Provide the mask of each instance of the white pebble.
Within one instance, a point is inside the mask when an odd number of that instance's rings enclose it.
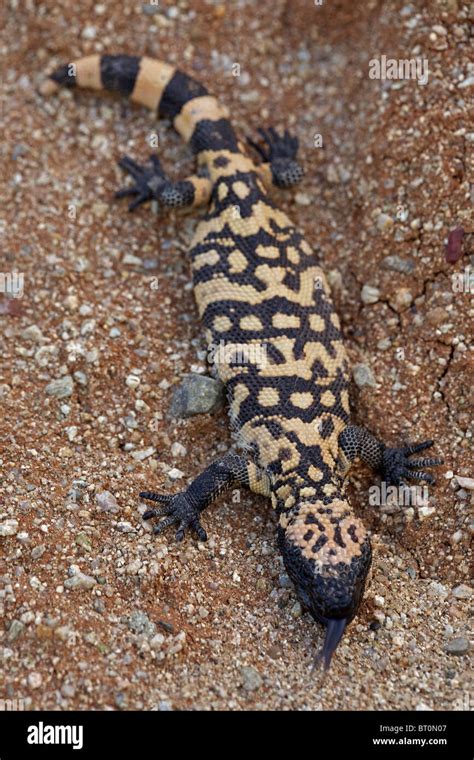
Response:
[[[42,683],[42,678],[41,674],[36,672],[33,672],[28,675],[28,684],[32,689],[36,689],[40,687]]]
[[[131,375],[128,375],[125,381],[127,386],[133,389],[135,389],[140,383],[140,378],[133,374],[129,374]]]
[[[174,442],[171,448],[171,452],[173,457],[181,456],[185,456],[187,454],[187,450],[185,446],[178,442]]]
[[[179,469],[175,467],[168,471],[168,477],[172,480],[176,480],[180,479],[184,476],[184,472]]]

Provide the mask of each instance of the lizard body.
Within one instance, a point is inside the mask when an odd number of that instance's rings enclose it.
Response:
[[[199,515],[221,492],[236,481],[270,498],[278,516],[278,541],[286,567],[302,602],[316,620],[328,626],[321,655],[327,667],[346,626],[358,610],[371,560],[370,538],[361,520],[355,516],[345,493],[345,477],[354,458],[361,457],[394,485],[406,477],[433,480],[418,468],[440,463],[437,459],[408,460],[410,454],[425,448],[432,442],[390,449],[362,428],[351,425],[348,393],[349,369],[339,323],[325,275],[312,248],[284,213],[277,208],[269,196],[269,185],[288,187],[300,180],[303,173],[296,161],[297,139],[261,129],[266,149],[252,143],[264,161],[257,165],[236,137],[226,111],[201,84],[169,65],[146,57],[92,55],[56,70],[41,88],[48,95],[62,85],[114,90],[156,111],[159,116],[168,118],[197,156],[198,172],[182,181],[170,182],[155,155],[147,168],[126,157],[119,164],[132,175],[135,184],[116,194],[134,196],[130,209],[154,197],[164,207],[209,205],[205,217],[199,222],[190,249],[195,297],[218,375],[227,387],[231,424],[245,455],[229,454],[209,467],[181,494],[167,495],[145,492],[139,495],[159,503],[161,508],[148,511],[144,518],[160,517],[155,533],[175,523],[179,540],[189,527],[203,540],[207,538]]]

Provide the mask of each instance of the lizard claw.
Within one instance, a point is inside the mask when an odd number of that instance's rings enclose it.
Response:
[[[412,444],[402,447],[386,448],[383,454],[382,471],[382,475],[385,481],[390,485],[402,485],[406,479],[425,481],[433,486],[436,482],[434,477],[429,473],[424,472],[421,468],[442,465],[444,461],[440,458],[425,458],[410,460],[409,457],[413,454],[433,446],[433,441],[429,440],[417,444]]]
[[[303,171],[296,159],[299,143],[298,138],[292,135],[286,130],[281,136],[271,127],[267,130],[261,128],[257,129],[265,144],[264,148],[251,139],[247,138],[248,143],[260,156],[264,162],[270,163],[272,171],[272,175],[274,184],[280,187],[288,187],[301,181],[303,175]]]
[[[150,156],[148,165],[142,166],[128,156],[124,156],[119,160],[118,165],[132,177],[134,184],[119,190],[114,194],[117,199],[129,196],[136,196],[134,200],[129,204],[129,211],[132,211],[143,203],[158,198],[159,191],[162,190],[168,181],[166,175],[161,166],[159,158],[154,154]]]
[[[287,129],[280,137],[274,128],[271,127],[267,130],[260,128],[257,130],[265,143],[264,149],[248,137],[247,142],[256,150],[265,161],[271,162],[277,159],[291,159],[295,161],[299,145],[298,137],[291,136]]]
[[[152,492],[140,492],[140,498],[158,502],[163,505],[160,509],[150,509],[143,514],[143,519],[147,520],[154,517],[164,518],[154,527],[153,532],[158,535],[173,524],[177,525],[177,530],[175,537],[177,541],[182,541],[188,529],[193,531],[196,535],[199,541],[203,542],[207,540],[207,534],[200,522],[200,513],[198,509],[192,505],[184,492],[173,495],[163,495]]]

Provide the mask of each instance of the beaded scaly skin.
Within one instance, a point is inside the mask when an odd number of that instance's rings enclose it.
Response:
[[[199,519],[202,511],[224,490],[237,482],[270,498],[278,517],[278,541],[288,573],[302,602],[315,619],[328,627],[320,656],[327,667],[346,626],[358,610],[371,560],[370,539],[362,522],[354,514],[345,494],[344,479],[357,456],[379,471],[389,484],[401,484],[406,477],[434,482],[421,468],[442,463],[439,459],[409,460],[410,455],[431,446],[432,442],[390,449],[363,428],[351,425],[348,394],[349,370],[338,318],[332,304],[330,290],[316,254],[285,214],[269,198],[269,186],[289,187],[301,180],[303,173],[296,159],[298,141],[286,132],[281,137],[272,129],[259,131],[265,146],[249,141],[263,161],[256,163],[237,139],[225,109],[198,82],[170,65],[147,57],[92,55],[57,69],[41,86],[45,96],[64,86],[116,91],[168,118],[197,156],[197,173],[175,183],[166,176],[156,155],[146,167],[125,156],[119,163],[135,182],[117,193],[118,197],[131,196],[130,210],[154,198],[162,208],[207,206],[207,213],[198,224],[190,249],[196,300],[218,377],[226,384],[232,428],[244,455],[232,453],[210,465],[184,492],[170,496],[146,491],[139,495],[160,505],[144,514],[144,519],[159,518],[155,533],[176,524],[178,541],[189,527],[202,541],[207,537]]]

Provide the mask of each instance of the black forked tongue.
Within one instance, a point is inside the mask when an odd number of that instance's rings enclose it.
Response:
[[[344,633],[347,622],[347,618],[342,618],[340,619],[329,619],[326,628],[326,634],[324,643],[322,649],[317,655],[315,660],[314,667],[318,666],[322,661],[324,664],[324,670],[327,671],[330,666],[332,657]]]

